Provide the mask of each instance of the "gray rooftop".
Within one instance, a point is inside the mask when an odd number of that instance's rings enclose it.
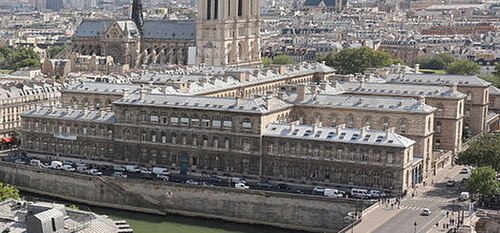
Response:
[[[340,84],[344,89],[348,93],[362,94],[385,95],[416,97],[422,96],[427,97],[441,98],[462,99],[466,97],[466,95],[453,89],[452,87],[435,85],[416,85],[408,84],[386,83],[371,83],[349,82],[345,82]]]
[[[142,39],[154,39],[185,40],[195,40],[196,36],[196,25],[195,21],[189,20],[145,20],[143,26],[143,32]]]
[[[133,92],[142,88],[141,87],[140,85],[126,84],[101,83],[99,83],[83,82],[85,83],[80,83],[74,84],[63,90],[62,92],[82,92],[89,93],[110,94],[114,94],[119,95],[117,94],[122,94],[124,90],[127,90],[127,92]]]
[[[405,148],[412,146],[415,142],[412,140],[390,131],[379,131],[364,129],[351,129],[339,127],[316,127],[308,125],[278,124],[269,124],[264,135],[270,137],[279,137],[294,138],[304,140],[329,141],[332,142],[356,144],[372,145]]]
[[[87,110],[67,108],[57,107],[47,107],[49,106],[38,109],[35,109],[27,111],[22,114],[23,117],[34,117],[54,119],[65,120],[74,120],[91,122],[102,123],[115,123],[115,116],[114,112],[94,110]]]
[[[74,36],[78,38],[91,38],[102,37],[115,21],[118,24],[122,31],[128,30],[129,35],[138,35],[138,30],[134,22],[130,20],[126,20],[104,19],[84,19],[81,23],[77,28],[75,32]]]
[[[265,114],[290,107],[292,106],[276,98],[268,97],[253,99],[244,99],[222,98],[199,96],[185,96],[162,94],[142,93],[144,94],[132,94],[114,102],[114,104],[121,105],[132,105],[145,106],[164,107],[186,109],[196,109],[214,111],[218,111],[239,112]]]
[[[466,75],[447,75],[425,74],[405,74],[401,75],[397,74],[393,74],[388,76],[387,81],[390,83],[401,83],[423,85],[449,85],[468,86],[483,87],[487,87],[492,84],[476,76]]]
[[[370,96],[342,95],[329,95],[321,94],[310,98],[300,103],[303,105],[312,105],[330,108],[355,109],[364,109],[362,110],[370,109],[380,111],[409,112],[422,113],[432,113],[437,109],[415,99],[411,98],[390,97]]]

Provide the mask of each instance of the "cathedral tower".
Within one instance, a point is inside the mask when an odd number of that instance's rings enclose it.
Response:
[[[260,64],[260,0],[198,0],[198,14],[196,38],[197,54],[197,63],[215,66],[255,66]]]
[[[142,34],[143,20],[143,15],[142,0],[133,0],[132,10],[132,14],[131,17],[134,22],[136,25],[140,33]]]

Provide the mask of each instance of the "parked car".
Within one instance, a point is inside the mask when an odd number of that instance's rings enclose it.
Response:
[[[161,167],[153,167],[152,169],[152,173],[156,175],[160,174],[165,175],[169,175],[170,173],[167,168]]]
[[[461,192],[459,198],[460,201],[465,201],[469,199],[470,197],[470,196],[469,192]]]
[[[324,196],[332,198],[338,198],[342,197],[342,193],[341,195],[337,189],[329,189],[329,188],[324,190]]]
[[[313,194],[318,195],[324,195],[325,188],[323,187],[315,187],[313,190]]]
[[[139,173],[141,170],[141,168],[135,165],[126,165],[125,167],[126,171],[134,173]]]
[[[37,159],[34,159],[30,160],[30,165],[35,166],[40,166],[41,165],[41,161]]]
[[[277,183],[277,188],[283,190],[287,190],[287,191],[292,189],[293,188],[289,185],[284,183],[279,183],[278,185]]]
[[[168,176],[164,174],[157,174],[156,177],[156,179],[160,180],[167,181],[169,180],[169,176]]]
[[[379,190],[370,190],[369,193],[370,197],[373,198],[379,198],[387,196],[384,194],[386,193],[384,193]]]
[[[52,169],[61,170],[63,167],[63,163],[59,161],[52,161],[50,165],[51,170]]]
[[[125,167],[124,167],[120,165],[113,165],[113,170],[116,171],[122,172],[126,171]]]
[[[421,211],[420,215],[425,216],[429,216],[433,213],[432,212],[429,208],[425,208]]]
[[[101,172],[97,169],[89,169],[88,171],[87,169],[87,174],[97,176],[101,176],[103,175],[102,172]]]
[[[73,162],[65,160],[66,161],[61,162],[64,164],[62,165],[68,165],[72,166],[73,164]]]
[[[470,171],[471,170],[467,167],[466,167],[462,168],[462,170],[460,172],[460,174],[468,174]]]
[[[88,168],[85,164],[84,166],[77,166],[76,171],[80,173],[87,173]]]
[[[455,180],[448,180],[446,184],[448,187],[452,187],[455,186],[455,182],[456,184]]]
[[[149,175],[153,174],[152,170],[147,168],[142,168],[140,171],[141,174],[145,175]]]
[[[351,189],[351,197],[356,198],[366,199],[371,198],[371,196],[367,189],[353,189],[355,188]]]
[[[112,176],[116,178],[127,178],[128,176],[122,172],[114,172]]]
[[[468,180],[468,178],[463,178],[461,181],[462,184],[465,184]]]
[[[241,183],[246,184],[246,180],[244,178],[234,177],[233,177],[229,180],[233,183]]]
[[[76,170],[73,166],[69,165],[63,165],[62,170],[72,172],[76,171]]]
[[[338,190],[339,194],[343,195],[341,196],[343,197],[347,197],[347,193],[345,191],[339,190],[339,192]]]
[[[249,189],[250,187],[244,183],[235,183],[235,186],[233,186],[237,189]]]
[[[18,164],[25,164],[25,161],[22,159],[16,159],[14,162]]]
[[[193,179],[187,179],[185,183],[187,184],[194,185],[198,185],[201,184],[197,181]]]
[[[223,179],[222,178],[215,175],[213,175],[209,177],[209,182],[214,183],[222,183],[223,181]]]
[[[264,180],[261,181],[257,183],[258,187],[263,188],[270,188],[273,186],[268,182],[270,181]]]

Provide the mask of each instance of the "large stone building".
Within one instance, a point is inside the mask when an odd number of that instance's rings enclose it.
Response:
[[[224,66],[228,65],[237,66],[254,66],[260,64],[260,0],[204,0],[198,1],[198,20],[144,20],[142,16],[142,4],[140,0],[134,0],[133,6],[132,19],[85,19],[77,29],[72,39],[72,50],[83,55],[89,55],[112,56],[116,64],[128,64],[132,68],[140,67],[144,65],[160,65],[171,64],[184,65],[205,64],[215,66]]]

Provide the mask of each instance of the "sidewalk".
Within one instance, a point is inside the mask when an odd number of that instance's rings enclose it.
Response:
[[[439,222],[439,226],[437,227],[435,226],[426,233],[440,233],[447,232],[450,230],[449,229],[453,229],[456,225],[456,220],[454,225],[449,225],[449,227],[450,228],[446,229],[443,228],[443,224],[450,223],[449,220],[451,218],[455,218],[455,220],[457,216],[452,216],[450,213],[449,217],[446,217],[440,220]],[[464,222],[464,224],[474,227],[476,223],[480,218],[475,215],[475,213],[470,216],[467,216]]]
[[[360,232],[367,233],[372,232],[399,213],[401,209],[394,208],[386,210],[386,204],[380,204],[379,206],[365,215],[360,223],[354,227],[354,232]],[[416,190],[416,197],[417,197],[434,188],[435,184],[439,183],[444,182],[460,172],[462,166],[455,165],[457,166],[450,166],[440,170],[438,174],[430,177],[428,182],[434,183],[434,186],[429,183],[424,187],[418,187]],[[404,199],[411,199],[411,195],[410,195]],[[442,231],[438,231],[435,233],[442,233]],[[442,227],[442,225],[439,226]]]

